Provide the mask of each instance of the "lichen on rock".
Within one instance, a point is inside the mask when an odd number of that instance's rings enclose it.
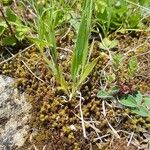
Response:
[[[0,149],[4,150],[2,149],[8,150],[6,149],[11,149],[22,146],[26,140],[27,136],[28,136],[29,128],[28,122],[31,116],[30,114],[31,106],[26,100],[26,94],[24,93],[20,93],[16,87],[15,89],[14,83],[15,83],[13,78],[7,77],[9,76],[0,75]]]

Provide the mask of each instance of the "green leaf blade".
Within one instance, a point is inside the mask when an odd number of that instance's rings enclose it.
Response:
[[[3,34],[6,28],[5,27],[0,25],[0,36]]]
[[[120,103],[125,106],[134,108],[137,107],[138,107],[138,106],[133,96],[129,95],[128,97],[121,100]]]
[[[76,42],[75,47],[73,51],[72,60],[71,69],[71,73],[73,81],[75,81],[75,79],[78,74],[79,70],[84,68],[87,58],[88,54],[88,42],[90,31],[91,18],[92,14],[92,10],[93,0],[86,0],[85,2],[83,14],[81,19],[81,23],[80,24],[78,33]]]
[[[7,8],[6,11],[6,16],[8,21],[12,22],[16,22],[18,18],[17,17],[15,13],[9,8]]]
[[[85,69],[82,75],[81,76],[79,81],[78,84],[79,85],[83,82],[92,71],[97,63],[99,59],[99,57],[97,57],[97,58],[93,60],[93,61],[88,64],[87,65],[85,68]]]

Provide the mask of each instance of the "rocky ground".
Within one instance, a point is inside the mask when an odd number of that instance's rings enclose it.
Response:
[[[98,91],[105,82],[104,77],[101,71],[107,64],[109,60],[108,54],[101,58],[94,70],[87,80],[83,85],[81,89],[82,97],[82,101],[80,95],[68,102],[65,94],[61,90],[57,89],[57,84],[46,64],[35,46],[31,46],[31,47],[10,56],[12,58],[6,58],[0,62],[0,71],[1,73],[0,80],[0,140],[2,149],[24,150],[28,149],[33,150],[95,150],[103,149],[120,150],[134,150],[139,149],[148,150],[150,135],[150,117],[145,118],[139,117],[131,113],[130,110],[119,105],[115,99],[111,101],[103,101],[96,96]],[[134,78],[129,78],[126,74],[126,63],[120,71],[119,78],[122,83],[126,85],[132,84],[137,89],[148,95],[150,94],[150,74],[149,67],[150,49],[149,33],[145,33],[135,36],[129,34],[113,36],[119,40],[119,44],[114,51],[121,53],[127,53],[128,58],[132,55],[137,55],[139,62],[139,68],[138,72]],[[68,67],[69,65],[66,57],[61,57],[60,61],[65,74],[66,81],[70,79]],[[82,108],[87,139],[83,137],[83,130],[81,122],[80,109],[80,104]],[[92,58],[93,58],[103,52],[96,44]],[[63,48],[67,47],[71,49],[69,42],[64,43],[64,42],[58,40],[59,46]],[[71,56],[69,51],[59,51],[67,56]],[[111,74],[110,65],[105,70],[106,74]],[[104,109],[106,114],[104,116]]]

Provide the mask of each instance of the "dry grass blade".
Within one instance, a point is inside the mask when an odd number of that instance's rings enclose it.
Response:
[[[79,94],[80,100],[79,104],[80,110],[81,119],[82,123],[83,133],[84,138],[88,139],[87,138],[85,126],[83,115],[82,108],[81,107],[82,101],[82,97],[80,92]]]
[[[35,46],[35,44],[33,44],[29,46],[18,53],[14,55],[13,54],[10,58],[6,59],[5,60],[0,62],[0,65],[9,61],[13,59],[19,55],[19,54],[24,52]]]
[[[120,138],[120,137],[118,133],[117,132],[108,121],[107,119],[107,121],[109,126],[113,133],[116,137],[117,138],[121,139]]]

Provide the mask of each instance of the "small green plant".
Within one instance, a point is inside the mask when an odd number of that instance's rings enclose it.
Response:
[[[133,56],[129,58],[125,58],[127,57],[125,54],[125,56],[121,54],[113,54],[112,57],[112,67],[114,71],[114,72],[116,75],[119,70],[123,72],[124,71],[125,71],[129,74],[125,77],[127,78],[131,78],[134,77],[134,76],[138,69],[138,61],[136,57],[134,56]]]
[[[101,29],[105,37],[106,37],[113,31],[117,30],[121,32],[122,31],[125,29],[133,29],[142,28],[143,26],[143,22],[139,20],[141,20],[144,14],[142,14],[142,10],[144,9],[141,9],[144,4],[148,6],[148,2],[144,2],[144,0],[142,4],[141,0],[138,0],[134,3],[132,0],[130,4],[129,2],[131,1],[123,0],[116,0],[118,1],[112,0],[95,0],[95,21]],[[138,6],[137,4],[138,2]]]
[[[73,80],[72,89],[72,94],[74,94],[76,90],[80,87],[81,84],[90,73],[93,69],[97,62],[99,58],[99,57],[95,59],[91,62],[90,63],[88,59],[89,57],[88,41],[90,32],[90,28],[92,13],[92,9],[93,1],[91,0],[85,0],[85,2],[83,14],[81,19],[81,23],[80,24],[79,29],[75,46],[73,52],[72,59],[71,70],[72,82]]]
[[[100,48],[104,50],[115,48],[118,44],[118,40],[111,40],[108,38],[104,38],[100,44]]]
[[[67,83],[64,78],[63,74],[61,70],[61,66],[58,63],[58,52],[56,48],[55,30],[56,26],[56,20],[58,19],[57,14],[58,14],[60,10],[55,1],[49,1],[50,5],[46,4],[46,9],[40,4],[36,4],[37,10],[37,15],[38,37],[36,38],[32,38],[32,42],[33,41],[37,44],[40,51],[43,56],[44,60],[46,61],[50,68],[53,74],[57,80],[61,87],[60,88],[65,91],[65,92],[68,96],[70,95],[71,97],[75,95],[77,90],[79,90],[82,83],[90,73],[93,69],[97,62],[99,58],[99,57],[90,62],[89,61],[90,53],[89,55],[88,41],[90,33],[91,21],[92,14],[93,0],[85,0],[84,3],[82,16],[76,41],[75,45],[73,49],[71,64],[71,72],[72,82],[70,87],[69,84],[71,83]],[[52,59],[48,59],[45,54],[45,49],[46,47],[49,51]]]
[[[103,99],[110,99],[114,98],[115,95],[119,92],[119,88],[116,86],[112,87],[110,89],[106,90],[101,90],[97,93],[97,97]]]
[[[150,97],[146,96],[143,96],[139,91],[133,94],[128,94],[123,96],[119,101],[121,104],[125,106],[130,108],[132,113],[134,113],[140,116],[146,117],[150,116]],[[115,87],[111,88],[112,89],[105,91],[107,90],[100,90],[97,95],[98,98],[105,99],[105,100],[110,99],[115,99],[115,95],[119,92],[119,88],[118,87]]]
[[[62,17],[63,10],[60,7],[60,3],[58,6],[56,2],[57,1],[51,0],[53,1],[45,2],[43,4],[42,0],[41,2],[32,1],[33,4],[32,4],[35,9],[36,9],[37,17],[36,23],[37,29],[37,37],[29,37],[37,46],[45,61],[48,65],[53,74],[60,85],[62,90],[64,90],[67,95],[69,94],[69,91],[67,82],[65,80],[63,75],[62,74],[61,69],[58,63],[58,52],[56,48],[56,43],[55,30],[57,26],[57,23],[59,23]],[[45,53],[45,50],[47,50],[50,55],[50,60]]]
[[[5,6],[12,4],[13,0],[0,0],[0,4],[1,3]]]
[[[6,9],[3,9],[2,4],[0,7],[0,12],[2,16],[0,20],[1,21],[0,24],[0,35],[2,39],[2,41],[1,45],[10,45],[12,46],[18,43],[19,42],[21,42],[25,37],[29,30],[29,28],[24,25],[23,24],[21,19],[14,13],[12,9],[6,6]]]
[[[128,73],[124,75],[126,75],[125,78],[128,79],[132,79],[137,71],[138,67],[138,63],[137,58],[133,56],[134,57],[129,58],[128,62],[128,64],[126,60],[126,64],[124,63],[126,59],[126,57],[120,54],[114,54],[112,57],[112,67],[114,71],[114,73],[116,77],[116,81],[115,85],[117,86],[112,87],[110,86],[111,88],[107,90],[101,90],[97,93],[97,97],[101,98],[102,99],[116,99],[116,97],[121,97],[121,99],[119,101],[121,104],[125,106],[130,108],[133,113],[146,117],[150,115],[150,97],[143,96],[139,91],[135,93],[135,89],[133,89],[132,85],[121,82],[118,72],[119,71],[124,73],[124,71]]]
[[[128,64],[128,72],[130,76],[135,76],[133,75],[137,72],[138,68],[138,62],[136,57],[131,57]]]
[[[124,97],[120,100],[120,103],[125,106],[130,108],[132,110],[130,111],[140,116],[146,117],[150,116],[150,97],[146,96],[143,96],[138,90],[138,92],[132,95],[130,94]]]

